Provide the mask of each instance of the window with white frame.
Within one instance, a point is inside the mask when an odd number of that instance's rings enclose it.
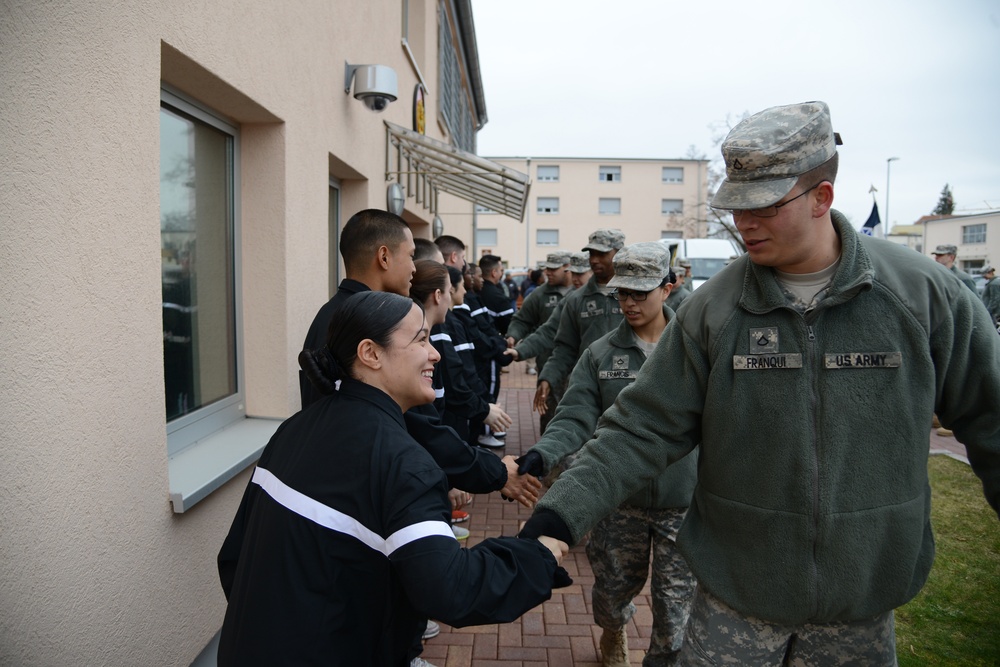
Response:
[[[559,242],[559,230],[555,229],[538,229],[536,232],[536,243],[540,246],[558,246]]]
[[[555,182],[559,182],[559,171],[560,169],[558,165],[539,165],[537,168],[537,181]]]
[[[165,411],[170,456],[229,424],[245,417],[243,380],[239,261],[237,254],[239,233],[238,194],[239,137],[237,128],[184,99],[165,91],[161,93],[160,134],[160,213]]]
[[[980,244],[986,242],[986,224],[967,225],[962,227],[962,244]]]
[[[678,183],[683,183],[683,175],[684,171],[682,167],[662,167],[662,182],[675,184]]]
[[[617,215],[621,213],[621,198],[599,198],[599,214],[604,215]]]
[[[478,248],[489,247],[494,247],[497,245],[498,237],[498,230],[495,228],[480,228],[476,230],[476,244]]]
[[[599,180],[602,182],[621,182],[621,166],[599,166]]]
[[[559,211],[559,197],[537,197],[537,213],[542,214],[557,214]]]
[[[675,215],[683,213],[683,200],[679,199],[661,199],[661,213],[665,215]]]

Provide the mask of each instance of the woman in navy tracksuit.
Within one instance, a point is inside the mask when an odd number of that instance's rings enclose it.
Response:
[[[219,665],[322,664],[331,665],[403,665],[421,618],[434,617],[456,626],[510,621],[550,597],[553,585],[564,581],[554,554],[565,554],[566,545],[557,541],[508,538],[491,538],[470,549],[460,548],[451,530],[447,478],[428,453],[407,434],[402,413],[411,406],[433,401],[432,374],[438,355],[428,341],[429,333],[421,309],[407,298],[383,292],[367,292],[351,297],[339,311],[324,349],[300,354],[300,363],[327,396],[284,422],[264,450],[218,558],[220,577],[229,602],[221,635]]]

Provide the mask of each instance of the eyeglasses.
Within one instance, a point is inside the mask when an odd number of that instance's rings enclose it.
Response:
[[[611,292],[611,296],[621,303],[625,303],[631,297],[635,303],[644,301],[648,298],[649,292],[647,291],[640,291],[622,290],[616,289]]]
[[[778,213],[778,209],[789,204],[817,188],[817,187],[825,181],[820,182],[799,194],[791,199],[780,204],[775,204],[767,207],[754,209],[734,209],[730,210],[735,222],[739,220],[748,212],[755,217],[766,218],[775,217]]]

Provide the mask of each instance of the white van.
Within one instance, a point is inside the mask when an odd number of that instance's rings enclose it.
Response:
[[[694,239],[661,239],[660,242],[666,244],[671,250],[674,266],[679,259],[684,259],[691,263],[691,276],[685,284],[694,290],[722,269],[732,258],[742,254],[742,250],[730,239],[706,238]]]

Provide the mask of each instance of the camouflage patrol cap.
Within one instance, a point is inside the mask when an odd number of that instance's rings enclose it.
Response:
[[[665,244],[657,242],[641,242],[624,247],[616,254],[613,260],[615,274],[608,283],[608,287],[622,288],[640,291],[649,291],[660,286],[670,270],[670,250]]]
[[[570,263],[570,253],[568,252],[559,250],[548,254],[542,268],[554,269],[558,269],[569,263]]]
[[[957,246],[950,244],[942,244],[937,246],[935,250],[930,254],[937,255],[941,255],[948,254],[957,255]]]
[[[591,269],[589,262],[589,254],[586,252],[577,252],[570,255],[570,271],[573,273],[581,274],[589,272]]]
[[[600,252],[607,252],[620,249],[624,246],[625,235],[619,230],[615,229],[600,229],[590,234],[587,245],[581,249],[584,251],[594,250]]]
[[[995,270],[995,268],[988,264],[983,266],[980,272],[982,276],[989,273],[993,273]]]
[[[823,164],[836,154],[836,146],[841,143],[839,136],[833,131],[828,106],[823,102],[815,101],[766,109],[742,121],[728,134],[721,147],[726,166],[726,178],[711,202],[712,207],[727,209],[755,209],[770,206],[789,193],[801,175]]]

